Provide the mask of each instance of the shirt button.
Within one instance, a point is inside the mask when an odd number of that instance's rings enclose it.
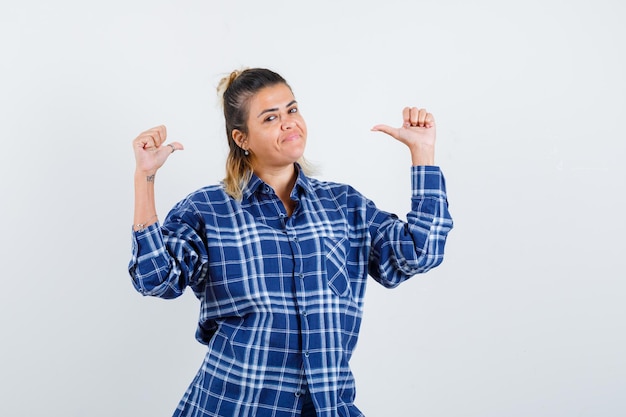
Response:
[[[309,353],[310,352],[306,351],[304,352],[304,356],[308,358],[309,357]]]
[[[300,397],[301,393],[300,391],[296,391],[295,394],[296,397]]]
[[[305,316],[307,316],[307,311],[305,310],[301,313]]]
[[[304,274],[302,273],[300,273],[299,276],[300,279],[303,279],[304,278]]]

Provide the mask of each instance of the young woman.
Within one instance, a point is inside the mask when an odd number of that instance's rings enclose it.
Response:
[[[382,210],[349,185],[321,181],[308,176],[303,158],[308,132],[291,88],[281,76],[267,69],[256,68],[233,72],[220,83],[229,149],[224,182],[195,191],[175,205],[162,223],[157,222],[154,193],[155,173],[175,150],[184,149],[179,142],[166,143],[166,127],[159,126],[142,133],[132,142],[136,160],[133,255],[128,268],[135,287],[141,294],[174,299],[190,286],[200,301],[201,310],[196,336],[208,349],[204,362],[178,406],[174,416],[308,416],[331,417],[363,416],[354,404],[355,384],[348,364],[359,334],[367,275],[387,287],[395,287],[415,274],[424,273],[442,262],[446,237],[452,226],[442,173],[434,164],[435,120],[425,109],[404,108],[401,128],[377,125],[371,130],[383,132],[407,145],[411,154],[411,209],[405,222]]]

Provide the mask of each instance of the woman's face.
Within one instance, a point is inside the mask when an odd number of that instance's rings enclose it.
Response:
[[[249,150],[252,160],[253,167],[260,168],[281,168],[294,163],[303,155],[306,143],[307,133],[305,121],[299,112],[297,103],[290,88],[284,84],[278,84],[262,89],[250,99],[247,125],[248,129],[248,136],[243,138],[243,148]]]

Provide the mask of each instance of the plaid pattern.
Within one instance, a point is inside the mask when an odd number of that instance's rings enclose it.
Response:
[[[286,216],[284,207],[272,189],[254,175],[240,203],[229,197],[220,185],[204,187],[175,205],[164,222],[133,233],[133,250],[129,270],[135,287],[141,294],[165,298],[178,297],[188,285],[200,300],[200,315],[196,338],[209,347],[202,366],[178,406],[174,416],[237,416],[276,417],[299,416],[304,393],[310,392],[319,417],[362,416],[354,404],[355,385],[348,363],[357,341],[361,320],[366,281],[368,274],[385,287],[394,287],[416,274],[425,272],[442,262],[446,237],[453,224],[447,204],[443,174],[438,167],[412,167],[412,208],[405,223],[392,214],[380,210],[369,200],[348,185],[318,181],[300,173],[291,196],[298,203],[291,217]]]

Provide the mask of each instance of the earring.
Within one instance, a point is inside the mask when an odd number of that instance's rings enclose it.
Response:
[[[249,155],[249,151],[247,150],[248,149],[244,150],[244,155],[247,156]]]

